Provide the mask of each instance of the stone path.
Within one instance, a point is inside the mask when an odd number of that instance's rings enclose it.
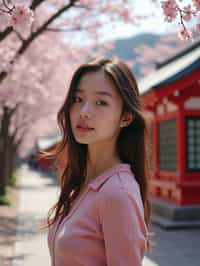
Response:
[[[19,198],[17,236],[17,240],[15,244],[15,254],[12,266],[21,266],[50,265],[50,260],[48,251],[47,240],[47,231],[38,231],[36,227],[41,224],[41,222],[46,216],[48,209],[53,205],[57,192],[57,188],[54,183],[52,178],[42,176],[36,172],[30,170],[27,166],[24,166],[20,169],[19,174],[20,178],[19,182],[20,190],[21,190]]]

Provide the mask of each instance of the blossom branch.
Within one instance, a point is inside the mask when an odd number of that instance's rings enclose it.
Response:
[[[10,8],[9,7],[6,3],[6,1],[4,0],[2,0],[3,4],[9,11],[9,13],[12,12],[12,11],[14,7],[12,9]]]

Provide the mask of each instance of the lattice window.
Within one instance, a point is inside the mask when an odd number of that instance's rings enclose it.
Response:
[[[200,171],[200,117],[187,117],[186,120],[186,159],[187,171]]]
[[[169,171],[176,171],[177,167],[177,128],[176,119],[172,119],[168,120],[162,121],[159,124],[159,164],[160,170]]]

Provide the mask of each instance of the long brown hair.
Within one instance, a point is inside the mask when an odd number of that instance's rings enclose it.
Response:
[[[58,113],[57,119],[62,135],[62,141],[57,145],[56,149],[52,150],[48,155],[58,159],[61,153],[67,158],[60,181],[60,187],[61,189],[59,198],[57,202],[50,210],[48,214],[48,226],[54,223],[58,217],[64,218],[68,214],[69,210],[70,202],[77,197],[86,179],[86,172],[87,144],[83,144],[77,143],[73,135],[70,123],[69,112],[70,108],[73,103],[73,97],[76,89],[81,78],[85,73],[102,70],[113,80],[119,93],[123,100],[123,111],[133,112],[134,118],[133,122],[128,126],[122,129],[118,137],[117,144],[118,155],[122,162],[130,164],[132,170],[139,185],[142,200],[144,208],[145,221],[148,227],[150,220],[150,206],[148,198],[149,161],[149,157],[147,147],[149,147],[149,132],[141,102],[137,83],[135,78],[131,71],[123,61],[116,59],[100,58],[86,63],[80,66],[73,75],[67,96],[63,104]],[[71,156],[67,156],[69,152]]]

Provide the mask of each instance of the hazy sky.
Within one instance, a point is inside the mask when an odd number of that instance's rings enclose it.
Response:
[[[140,21],[140,26],[126,25],[119,25],[118,29],[119,29],[114,35],[113,31],[112,34],[113,38],[122,37],[126,37],[134,35],[139,33],[146,32],[152,32],[161,34],[171,32],[174,30],[177,30],[177,23],[173,23],[173,24],[165,22],[162,13],[161,7],[157,6],[149,0],[143,0],[145,1],[137,0],[133,0],[136,14],[146,15],[150,15],[152,13],[154,14],[147,19],[143,20]],[[110,36],[110,33],[108,29],[108,33]]]
[[[179,19],[176,20],[172,23],[167,23],[164,19],[164,18],[160,4],[161,0],[157,1],[156,0],[157,4],[153,3],[152,4],[153,0],[132,0],[135,8],[135,12],[141,14],[141,15],[145,15],[153,13],[153,16],[145,20],[141,20],[140,24],[142,25],[140,27],[136,26],[130,26],[126,25],[126,26],[122,25],[119,29],[118,33],[116,33],[115,37],[121,37],[132,36],[139,33],[150,32],[158,33],[161,34],[165,34],[174,32],[178,32],[180,28]],[[196,18],[195,18],[189,22],[190,23],[186,22],[186,27],[190,26],[195,25]],[[191,0],[182,0],[182,5],[184,6],[186,5],[191,4]]]
[[[101,41],[111,40],[116,39],[124,38],[136,35],[142,33],[149,33],[147,32],[162,34],[166,34],[174,32],[178,32],[180,27],[176,21],[172,23],[168,23],[164,21],[164,17],[162,13],[162,10],[160,6],[160,1],[156,1],[158,2],[157,7],[153,0],[133,0],[133,13],[136,13],[138,15],[149,15],[149,17],[145,19],[138,21],[139,25],[118,23],[117,27],[114,29],[107,24],[101,31]],[[76,34],[78,35],[73,35],[73,42],[77,42],[79,44],[83,45],[83,43],[88,46],[88,43],[85,35]],[[183,0],[183,2],[187,2],[187,0]],[[68,38],[67,36],[67,40],[69,40]],[[71,36],[70,39],[71,41]]]

